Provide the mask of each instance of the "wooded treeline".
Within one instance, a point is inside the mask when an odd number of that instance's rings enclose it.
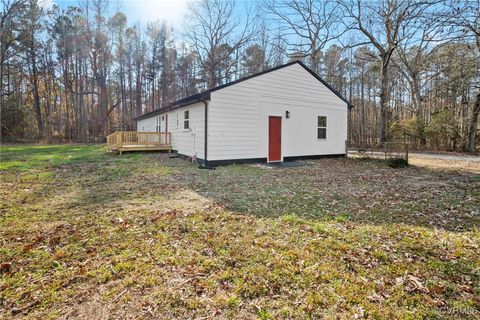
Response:
[[[458,150],[475,151],[478,134],[478,116],[480,112],[480,1],[414,0],[333,1],[323,0],[262,0],[248,2],[248,7],[237,8],[244,2],[212,0],[195,1],[189,5],[185,26],[181,32],[158,20],[134,25],[128,23],[126,15],[106,0],[80,0],[76,6],[43,9],[36,0],[1,0],[0,33],[0,79],[1,133],[3,141],[24,141],[30,139],[49,141],[104,141],[106,134],[116,130],[135,130],[135,117],[184,97],[214,86],[297,59],[303,61],[352,102],[354,106],[350,114],[349,141],[374,144],[383,141],[407,141],[419,149]]]

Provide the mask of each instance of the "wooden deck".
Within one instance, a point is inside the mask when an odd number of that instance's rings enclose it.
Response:
[[[127,151],[146,151],[155,150],[171,152],[171,132],[148,132],[126,131],[117,131],[107,136],[107,147],[109,151],[121,153]]]

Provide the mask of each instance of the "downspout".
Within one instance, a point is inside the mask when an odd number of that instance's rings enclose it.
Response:
[[[201,102],[203,102],[205,106],[204,133],[204,163],[197,168],[202,169],[210,169],[212,170],[216,168],[212,167],[209,167],[207,158],[208,148],[208,106],[209,100],[204,100]]]

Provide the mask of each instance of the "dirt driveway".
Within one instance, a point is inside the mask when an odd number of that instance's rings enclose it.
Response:
[[[432,168],[437,169],[443,169],[463,171],[480,174],[480,156],[468,155],[444,154],[416,153],[411,153],[409,156],[409,160],[412,165]]]
[[[444,169],[458,171],[465,171],[480,174],[480,156],[464,154],[435,153],[413,152],[409,154],[409,163],[414,166],[425,167],[436,169]],[[383,157],[383,152],[369,152],[364,155],[372,157]],[[358,157],[359,153],[353,149],[348,151],[349,156]]]
[[[416,158],[434,159],[443,160],[450,160],[465,161],[469,161],[480,162],[480,156],[463,154],[452,154],[432,153],[411,153],[410,155]]]

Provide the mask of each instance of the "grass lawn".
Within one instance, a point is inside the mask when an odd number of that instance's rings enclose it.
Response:
[[[331,159],[312,161],[303,167],[271,169],[254,165],[220,167],[216,170],[199,170],[188,162],[157,153],[109,155],[101,145],[64,145],[60,146],[5,146],[1,148],[0,261],[0,318],[47,319],[51,318],[232,319],[320,319],[479,319],[480,313],[480,176],[459,167],[453,171],[415,167],[392,169],[379,162],[349,159]]]

